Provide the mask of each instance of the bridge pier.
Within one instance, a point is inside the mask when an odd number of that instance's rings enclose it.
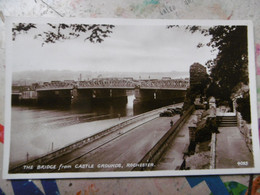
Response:
[[[183,102],[186,94],[186,90],[177,90],[157,89],[144,89],[136,88],[135,91],[134,110],[134,114],[138,114],[141,107],[143,111],[147,108],[148,111],[152,106],[153,109],[172,104],[176,103]]]
[[[12,105],[19,105],[21,102],[21,94],[19,93],[15,93],[13,94],[12,95]]]
[[[90,89],[80,89],[74,88],[72,91],[72,96],[71,103],[72,105],[81,106],[86,106],[91,105],[92,101],[92,90]]]
[[[127,102],[127,97],[126,90],[122,89],[87,89],[81,88],[83,89],[73,89],[72,96],[72,102],[71,100],[72,105],[86,105],[92,104],[90,105],[103,104],[111,104],[115,103],[126,104]]]
[[[38,104],[43,105],[47,105],[51,106],[56,105],[70,105],[71,103],[71,90],[69,89],[56,89],[54,90],[45,90],[37,91],[37,100]]]

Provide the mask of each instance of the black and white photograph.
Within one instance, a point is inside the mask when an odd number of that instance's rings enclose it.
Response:
[[[43,178],[134,177],[159,176],[260,173],[259,134],[258,130],[253,32],[253,27],[250,21],[157,20],[125,19],[8,18],[6,36],[6,85],[5,114],[4,177],[10,179]]]

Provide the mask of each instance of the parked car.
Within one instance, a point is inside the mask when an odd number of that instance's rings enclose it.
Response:
[[[175,108],[167,108],[167,111],[169,111],[173,114],[175,114]]]
[[[181,109],[183,108],[177,107],[175,108],[174,109],[176,114],[182,114],[183,110]]]
[[[173,116],[172,112],[168,110],[165,111],[160,113],[159,116],[162,117],[169,117]]]

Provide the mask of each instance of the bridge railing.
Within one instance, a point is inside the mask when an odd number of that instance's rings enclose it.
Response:
[[[187,88],[189,84],[188,81],[184,80],[180,80],[178,79],[176,80],[155,80],[141,81],[139,85],[141,89],[142,88]]]
[[[98,80],[82,81],[78,83],[77,87],[80,88],[133,88],[135,87],[135,83],[131,81],[125,80],[113,79],[115,80]]]
[[[55,89],[73,89],[74,87],[74,85],[70,83],[60,82],[62,83],[57,83],[51,84],[53,83],[47,83],[43,85],[38,86],[36,89],[36,91],[42,90]]]

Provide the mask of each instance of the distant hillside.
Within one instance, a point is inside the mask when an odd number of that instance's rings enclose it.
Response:
[[[88,80],[94,78],[98,78],[116,77],[120,78],[127,77],[131,77],[135,79],[160,79],[163,77],[171,77],[172,79],[177,78],[185,78],[189,77],[189,73],[187,72],[178,72],[174,71],[170,72],[102,72],[80,71],[73,71],[65,70],[61,71],[53,70],[45,70],[43,71],[34,71],[14,72],[13,75],[13,81],[14,83],[27,84],[27,85],[35,82],[47,82],[57,80],[63,81],[66,80],[73,80],[78,81],[81,76],[81,80]]]

